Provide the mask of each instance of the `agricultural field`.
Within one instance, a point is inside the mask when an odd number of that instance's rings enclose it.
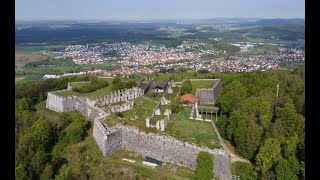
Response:
[[[31,81],[41,80],[42,78],[42,76],[36,75],[24,75],[20,76],[16,76],[15,78],[15,82],[17,83]]]
[[[46,59],[47,57],[48,56],[38,53],[16,53],[15,56],[15,66],[20,67],[24,66],[26,63],[31,62],[38,61],[42,61]]]
[[[27,53],[38,52],[55,51],[59,51],[65,49],[66,45],[60,44],[56,44],[58,45],[16,45],[15,51],[17,52],[15,53]]]

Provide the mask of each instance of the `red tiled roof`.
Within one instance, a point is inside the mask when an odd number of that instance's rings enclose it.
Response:
[[[199,98],[196,97],[189,93],[190,94],[186,94],[182,96],[181,97],[181,98],[184,102],[187,101],[194,104],[198,102],[199,102]]]

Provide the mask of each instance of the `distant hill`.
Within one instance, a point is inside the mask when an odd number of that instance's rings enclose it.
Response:
[[[244,23],[248,25],[261,26],[266,26],[283,25],[293,25],[291,24],[303,25],[305,24],[305,20],[301,18],[296,18],[292,19],[263,19],[252,22],[250,22]]]

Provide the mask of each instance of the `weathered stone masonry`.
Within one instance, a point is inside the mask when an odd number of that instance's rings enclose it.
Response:
[[[115,127],[109,128],[103,123],[99,120],[94,120],[94,130],[93,135],[96,140],[98,145],[104,156],[108,156],[121,148],[160,160],[165,162],[169,162],[177,165],[189,168],[194,170],[196,168],[197,164],[196,160],[197,156],[200,151],[205,151],[215,156],[215,176],[220,177],[223,179],[230,179],[229,176],[231,173],[229,164],[229,160],[226,152],[222,150],[205,148],[201,148],[193,144],[182,142],[172,137],[150,133],[147,134],[134,127],[128,126],[119,125]]]
[[[218,93],[222,86],[221,81],[220,79],[216,79],[218,80],[212,88],[198,88],[196,92],[196,96],[198,97],[201,104],[214,103],[215,103],[218,97]]]
[[[109,113],[96,106],[108,98],[104,98],[97,100],[92,100],[88,98],[80,97],[76,96],[62,97],[55,94],[57,92],[49,92],[47,98],[47,102],[46,107],[57,112],[68,112],[77,110],[89,119],[94,121],[93,128],[93,136],[99,148],[104,156],[108,156],[121,149],[125,149],[163,161],[168,162],[192,169],[196,169],[196,157],[200,151],[205,151],[215,156],[214,168],[215,176],[225,180],[231,179],[231,175],[229,159],[226,152],[223,150],[204,148],[199,147],[193,144],[185,143],[169,136],[165,136],[152,133],[147,134],[134,127],[128,126],[124,126],[119,124],[111,128],[102,122]],[[124,91],[111,94],[118,100],[122,101],[119,97]],[[136,98],[145,92],[139,93],[136,90],[133,97]]]

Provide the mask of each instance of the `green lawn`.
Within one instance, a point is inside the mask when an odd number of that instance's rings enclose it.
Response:
[[[66,45],[62,45],[58,44],[60,45],[19,45],[15,48],[16,52],[22,53],[31,52],[49,51],[56,49],[63,49],[67,46]]]
[[[189,118],[191,107],[184,107],[184,108],[180,113],[176,114],[172,114],[165,130],[163,133],[177,138],[177,139],[191,143],[193,143],[197,144],[201,146],[206,146],[210,148],[220,147],[219,143],[218,143],[216,135],[210,122],[208,122],[193,120],[189,119]]]
[[[25,75],[21,76],[16,76],[15,79],[16,84],[18,82],[22,82],[33,81],[42,80],[42,77],[44,76],[36,75]]]
[[[79,83],[73,83],[73,85],[72,86],[76,88],[81,88],[85,85],[87,85],[91,83],[89,82],[83,82]]]
[[[162,111],[161,114],[162,115],[155,115],[153,118],[153,124],[155,125],[157,121],[164,119],[166,116],[165,114],[164,116]]]
[[[105,80],[109,82],[109,85],[108,86],[89,93],[80,93],[72,91],[73,90],[64,91],[56,93],[57,95],[64,96],[69,96],[73,95],[80,96],[86,96],[91,97],[89,96],[98,97],[107,95],[112,92],[111,86],[112,87],[111,83],[112,79],[107,79]],[[78,83],[78,84],[73,85],[75,86],[81,86],[84,84],[82,83]]]
[[[142,97],[141,97],[134,99],[135,106],[131,110],[123,112],[121,113],[125,116],[123,118],[126,124],[134,125],[134,126],[138,127],[142,130],[144,130],[146,128],[145,124],[145,119],[149,116],[150,116],[157,103],[154,102],[150,100],[146,99]],[[134,120],[130,120],[130,118],[134,117],[136,114],[138,117],[138,119]]]
[[[181,167],[168,163],[167,162],[164,166],[153,168],[142,164],[143,156],[139,155],[139,154],[122,150],[119,151],[106,158],[101,153],[92,136],[92,127],[88,132],[88,136],[84,141],[74,144],[67,146],[64,150],[64,156],[67,160],[69,166],[79,167],[81,165],[86,167],[86,171],[89,175],[91,179],[182,179],[195,179],[195,172],[189,169]],[[123,157],[129,159],[137,161],[132,163],[122,160]],[[176,172],[171,171],[172,168],[176,168]],[[62,169],[66,168],[65,164]]]
[[[180,88],[178,87],[173,87],[175,88],[171,88],[173,89],[173,93],[172,94],[168,94],[166,95],[166,99],[173,100],[176,96],[179,91]]]
[[[199,88],[212,88],[217,81],[212,79],[207,79],[209,80],[191,80],[192,88],[192,94],[195,94],[198,87]]]

